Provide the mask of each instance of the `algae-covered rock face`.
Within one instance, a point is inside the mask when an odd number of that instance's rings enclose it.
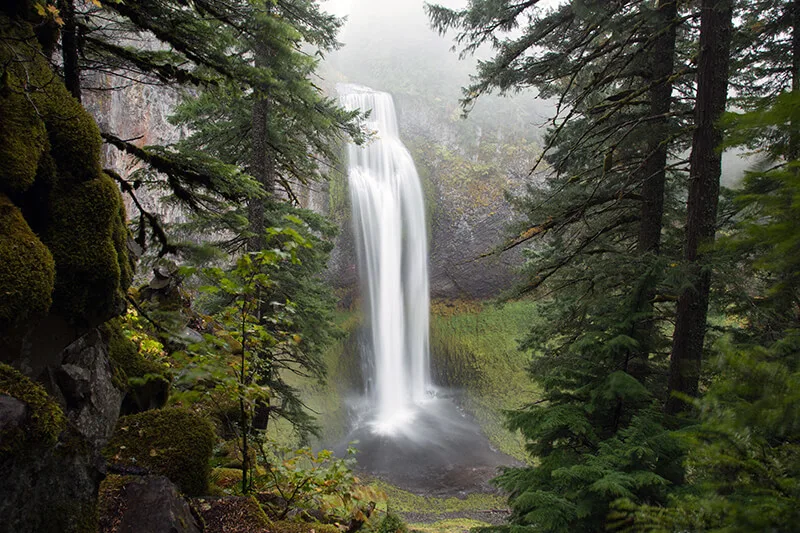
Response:
[[[0,424],[0,460],[32,448],[54,446],[64,428],[66,421],[61,408],[47,393],[42,386],[32,381],[8,365],[0,363],[0,398],[12,399],[5,405],[13,405],[19,408],[12,418],[7,419],[10,423]]]
[[[55,277],[55,267],[52,255],[45,245],[39,240],[23,217],[21,211],[13,205],[8,197],[0,192],[0,328],[18,323],[33,315],[45,314],[51,306]]]
[[[210,464],[215,438],[213,428],[208,420],[200,415],[178,408],[157,409],[120,418],[115,431],[105,450],[106,457],[111,462],[126,466],[142,467],[154,474],[164,475],[177,484],[181,491],[190,496],[203,495],[207,492],[211,468]]]
[[[122,414],[132,414],[144,411],[163,407],[167,402],[170,384],[170,378],[168,370],[165,366],[146,359],[140,354],[138,346],[124,335],[118,319],[113,319],[105,324],[100,328],[107,340],[109,348],[109,356],[115,371],[116,385],[125,392],[122,407]]]
[[[98,127],[90,115],[68,91],[51,68],[30,23],[0,13],[0,135],[3,139],[0,152],[0,291],[12,291],[0,298],[0,335],[16,322],[47,313],[51,309],[79,327],[96,325],[119,313],[123,305],[124,292],[131,279],[131,268],[127,257],[125,215],[120,193],[112,179],[101,171],[100,161],[102,141]]]

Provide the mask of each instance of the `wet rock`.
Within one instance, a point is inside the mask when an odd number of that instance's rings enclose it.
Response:
[[[64,397],[68,407],[66,414],[80,435],[98,451],[107,442],[113,431],[119,416],[123,393],[115,387],[112,380],[113,376],[108,356],[108,349],[99,331],[95,329],[72,344],[64,351],[62,365],[56,372],[60,393]]]
[[[15,398],[3,395],[0,395],[0,434],[10,433],[23,427],[27,416],[27,407],[25,403]]]
[[[181,495],[176,486],[164,476],[122,477],[112,476],[104,484],[101,499],[100,533],[198,533],[202,531],[197,519],[193,514],[190,505]]]
[[[69,422],[67,431],[61,434],[57,442],[32,442],[22,450],[0,461],[0,533],[32,533],[56,531],[63,533],[94,532],[96,528],[96,498],[99,485],[105,474],[105,463],[100,452],[110,436],[119,415],[122,393],[113,386],[107,346],[97,329],[93,329],[48,361],[50,365],[41,370],[40,380],[51,397],[59,402]],[[3,401],[1,410],[9,414],[0,416],[9,424],[19,420],[19,406],[13,402]]]

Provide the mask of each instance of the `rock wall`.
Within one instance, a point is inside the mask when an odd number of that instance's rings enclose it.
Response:
[[[528,183],[537,178],[528,174],[538,152],[537,144],[512,135],[504,137],[501,130],[495,130],[490,134],[484,134],[479,126],[462,122],[432,104],[425,98],[399,94],[394,96],[401,137],[411,153],[417,167],[425,196],[429,233],[431,296],[435,298],[492,298],[513,287],[517,280],[516,268],[523,260],[518,252],[493,253],[505,239],[516,216],[505,194],[521,192]],[[345,176],[335,176],[330,188],[336,189],[329,212],[340,224],[342,231],[331,259],[329,277],[335,285],[344,288],[357,287],[357,268],[347,193]]]
[[[96,528],[96,498],[105,463],[100,454],[119,415],[122,394],[114,385],[107,340],[96,327],[124,310],[124,294],[132,278],[125,213],[119,190],[100,165],[101,137],[96,123],[53,72],[41,43],[56,43],[57,28],[39,19],[29,2],[13,2],[0,7],[0,181],[0,411],[0,532],[94,532]]]
[[[431,288],[434,298],[491,298],[514,286],[516,279],[515,269],[522,259],[516,252],[488,256],[503,240],[515,216],[504,193],[521,191],[532,178],[528,176],[538,146],[519,134],[520,124],[506,127],[486,126],[486,120],[467,122],[460,120],[456,100],[446,104],[428,94],[418,94],[393,91],[402,138],[411,152],[421,176],[428,206]],[[131,84],[120,78],[104,75],[89,81],[84,98],[86,106],[97,118],[102,129],[139,145],[166,144],[179,140],[185,133],[169,123],[167,118],[179,99],[178,92],[148,84]],[[330,182],[296,186],[295,193],[303,206],[328,215],[340,226],[340,235],[331,256],[327,277],[334,286],[340,288],[346,305],[358,292],[357,262],[349,211],[349,200],[344,170],[342,163],[331,171]],[[143,169],[130,156],[108,146],[104,150],[105,164],[127,179]],[[169,222],[181,219],[180,210],[160,205],[158,192],[143,190],[137,194],[148,210],[157,213]],[[100,90],[92,91],[90,87],[122,87],[117,91]],[[322,84],[332,94],[336,88],[331,81]],[[326,73],[334,78],[342,74]],[[137,213],[128,207],[133,217]]]
[[[39,438],[27,438],[25,427],[43,415],[29,400],[16,416],[4,415],[0,408],[0,427],[4,432],[16,427],[26,440],[23,447],[0,455],[0,533],[48,532],[69,532],[92,533],[96,530],[96,502],[99,485],[105,474],[105,464],[101,451],[110,437],[118,418],[123,393],[113,385],[113,374],[109,361],[106,341],[97,329],[93,329],[56,355],[33,379],[44,384],[43,389],[65,415],[66,423],[53,442]],[[10,378],[16,383],[26,383],[28,387],[39,387],[32,381],[17,375]],[[14,398],[14,393],[0,385],[0,400]]]

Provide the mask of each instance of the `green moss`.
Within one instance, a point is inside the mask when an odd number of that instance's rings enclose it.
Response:
[[[117,215],[112,221],[112,237],[120,270],[120,276],[119,287],[124,292],[131,284],[133,280],[134,266],[128,254],[128,248],[127,243],[129,235],[129,231],[127,225],[127,215],[124,204],[121,197],[118,192],[118,211]]]
[[[55,260],[56,282],[53,298],[54,310],[77,323],[98,323],[118,312],[122,292],[130,282],[133,273],[127,257],[125,216],[120,194],[113,180],[102,172],[100,162],[102,141],[98,127],[92,117],[70,93],[52,70],[29,25],[15,23],[0,13],[5,46],[0,49],[0,63],[7,65],[0,92],[1,133],[3,141],[0,156],[4,166],[0,171],[0,190],[18,192],[35,189],[35,198],[26,198],[23,211],[30,225],[34,226]]]
[[[108,337],[109,347],[109,356],[113,364],[117,365],[125,374],[126,378],[142,378],[151,374],[158,375],[163,377],[167,376],[167,369],[162,365],[144,358],[139,352],[137,344],[124,335],[119,319],[113,319],[101,326],[101,330]]]
[[[268,527],[272,526],[272,522],[266,514],[261,506],[255,497],[249,496],[248,502],[245,506],[245,515],[247,518],[248,522],[256,526]]]
[[[442,520],[430,523],[414,523],[407,525],[412,533],[462,533],[471,531],[474,528],[488,527],[492,524],[485,522],[467,518],[455,518]]]
[[[342,533],[339,529],[333,525],[327,524],[302,522],[280,521],[276,521],[272,523],[272,532],[277,533]]]
[[[119,223],[121,197],[114,183],[106,174],[94,179],[76,184],[66,184],[60,179],[51,194],[49,223],[42,239],[52,252],[56,264],[57,274],[53,303],[55,308],[65,316],[78,320],[99,321],[113,315],[121,297],[123,274],[120,265],[128,260],[124,250],[119,250],[115,244],[115,225]]]
[[[221,467],[217,468],[214,468],[211,473],[211,478],[213,485],[223,491],[227,490],[234,489],[241,484],[242,472],[240,468],[232,468]]]
[[[119,319],[115,318],[102,325],[100,329],[108,340],[108,354],[113,372],[114,386],[126,393],[122,405],[123,414],[137,413],[151,409],[156,409],[164,406],[169,398],[169,390],[171,377],[167,368],[163,365],[145,358],[139,351],[139,345],[124,335]]]
[[[386,494],[387,504],[394,512],[403,513],[410,512],[436,515],[448,513],[464,512],[502,508],[506,507],[505,499],[499,495],[483,493],[473,493],[462,499],[454,497],[443,498],[417,495],[378,480],[374,485]]]
[[[535,302],[527,300],[506,303],[501,307],[473,302],[434,302],[432,306],[430,339],[431,345],[431,364],[435,381],[464,389],[462,406],[474,416],[489,439],[499,450],[523,461],[528,459],[520,433],[506,430],[504,411],[518,408],[539,398],[540,393],[528,375],[531,354],[518,350],[519,340],[524,338],[538,319]]]
[[[376,529],[376,533],[408,533],[408,528],[401,518],[396,514],[392,512],[387,512],[386,516],[381,520]]]
[[[120,418],[114,433],[104,453],[110,461],[127,465],[143,467],[155,474],[164,475],[174,482],[186,495],[195,496],[205,494],[208,488],[210,470],[210,461],[215,441],[214,429],[206,418],[185,410],[174,408],[158,409]]]
[[[168,399],[170,383],[170,377],[168,369],[163,365],[145,358],[140,352],[138,345],[124,334],[118,318],[103,324],[100,328],[108,340],[109,356],[112,365],[114,384],[117,388],[126,392],[126,396],[123,402],[123,413],[129,413],[140,412],[148,409],[163,407]]]
[[[50,307],[55,275],[55,267],[53,259],[49,251],[33,232],[19,211],[6,196],[0,193],[0,330],[34,315],[46,314]]]
[[[37,174],[37,164],[41,156],[49,147],[46,130],[33,105],[23,92],[14,88],[21,84],[10,75],[8,85],[0,88],[0,118],[0,139],[4,139],[0,146],[0,161],[4,162],[0,168],[0,191],[11,194],[25,192],[33,183]]]
[[[4,456],[17,453],[33,444],[54,445],[57,441],[59,436],[66,426],[66,420],[60,407],[47,393],[42,386],[34,382],[10,366],[0,363],[0,394],[15,398],[27,404],[30,410],[30,418],[26,426],[17,430],[0,430],[0,459]]]

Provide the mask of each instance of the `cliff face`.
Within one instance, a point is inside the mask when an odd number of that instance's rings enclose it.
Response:
[[[100,453],[119,416],[122,393],[113,384],[107,341],[96,327],[124,310],[124,294],[131,281],[132,270],[127,251],[126,215],[118,188],[100,165],[101,136],[95,122],[51,69],[39,42],[47,28],[41,21],[23,19],[21,14],[35,12],[22,3],[12,4],[8,14],[0,9],[0,137],[0,289],[0,477],[0,532],[90,532],[96,529],[96,497],[104,466]],[[35,34],[32,23],[39,23]]]
[[[424,190],[429,232],[431,296],[435,298],[492,298],[513,287],[517,280],[516,268],[523,260],[516,250],[499,254],[492,253],[505,239],[515,215],[505,194],[519,192],[534,178],[528,175],[538,153],[537,144],[512,133],[504,134],[502,129],[485,130],[475,123],[461,121],[455,113],[446,113],[441,106],[432,105],[428,98],[395,93],[394,97],[401,136],[415,162]],[[335,285],[351,289],[357,285],[357,267],[347,200],[346,177],[337,175],[329,186],[329,212],[340,224],[342,231],[330,264],[330,278]]]
[[[534,133],[520,134],[525,125],[525,113],[515,114],[507,102],[497,106],[501,114],[487,118],[496,103],[490,103],[477,110],[478,120],[462,121],[455,97],[437,98],[419,91],[393,91],[392,87],[383,87],[394,96],[402,138],[411,153],[421,178],[427,206],[429,234],[431,289],[434,298],[488,298],[512,287],[516,279],[515,269],[522,259],[516,252],[480,257],[493,251],[505,239],[507,226],[513,221],[514,214],[505,196],[505,192],[519,192],[531,178],[528,174],[538,150]],[[89,81],[84,97],[85,105],[97,118],[101,129],[141,146],[176,142],[184,133],[166,119],[178,101],[177,92],[147,84],[131,84],[120,78],[105,75]],[[357,294],[358,281],[357,262],[349,213],[349,197],[343,165],[331,173],[331,182],[296,188],[296,193],[303,206],[332,217],[340,226],[341,231],[329,264],[328,280],[346,294]],[[105,164],[127,179],[134,173],[144,171],[131,157],[107,145],[104,149]],[[159,192],[144,187],[136,193],[147,210],[158,214],[168,222],[181,219],[180,210],[159,204]],[[102,90],[92,91],[91,87],[122,87],[114,91]],[[340,73],[324,73],[330,80],[342,77]],[[326,84],[329,93],[335,92],[334,84],[330,81]],[[136,210],[128,205],[131,216],[137,216]]]
[[[133,83],[128,79],[108,74],[94,74],[84,82],[83,99],[84,106],[96,119],[101,131],[113,134],[121,139],[129,140],[139,147],[170,144],[178,141],[183,134],[182,130],[169,123],[167,119],[180,99],[177,91],[149,83]],[[105,143],[103,150],[103,164],[116,172],[123,178],[132,182],[134,174],[140,174],[144,179],[146,170],[134,157]],[[161,191],[145,184],[137,192],[137,198],[145,209],[159,215],[168,223],[183,219],[179,208],[166,205],[160,201]],[[126,209],[131,217],[139,215],[129,199],[125,196]]]

